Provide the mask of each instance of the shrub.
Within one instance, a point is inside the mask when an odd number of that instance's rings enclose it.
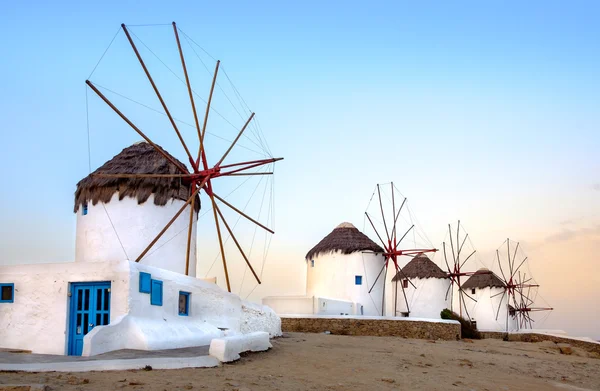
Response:
[[[480,339],[481,336],[476,327],[471,321],[464,318],[455,313],[448,309],[445,309],[441,311],[440,315],[442,319],[446,319],[455,320],[459,321],[461,325],[461,334],[462,338],[476,339]]]

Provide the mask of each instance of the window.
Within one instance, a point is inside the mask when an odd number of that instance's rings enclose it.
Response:
[[[356,277],[355,275],[355,285],[362,285],[362,276],[357,275]]]
[[[14,283],[0,283],[0,303],[13,303],[14,301]]]
[[[406,279],[402,280],[402,288],[408,288],[408,281],[409,280]]]
[[[188,316],[189,314],[189,305],[190,293],[181,291],[179,293],[179,307],[178,311],[180,316]]]
[[[311,267],[314,267],[315,263],[315,261],[313,260],[311,260]]]
[[[162,306],[163,304],[163,282],[159,280],[157,280],[151,279],[151,305]]]
[[[88,204],[86,203],[84,203],[82,207],[82,215],[87,215],[88,213]]]
[[[140,272],[139,279],[139,292],[144,293],[151,293],[151,274],[143,272]]]
[[[476,291],[476,289],[474,288],[471,289],[471,294],[473,294],[474,295]]]

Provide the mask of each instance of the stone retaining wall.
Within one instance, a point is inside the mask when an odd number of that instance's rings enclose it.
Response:
[[[417,321],[397,319],[368,319],[346,318],[311,317],[289,317],[281,316],[282,326],[282,331],[287,332],[295,332],[320,333],[328,331],[332,334],[343,335],[368,336],[396,336],[405,338],[455,340],[460,339],[461,333],[460,324],[446,321],[442,322],[424,321]]]
[[[508,341],[525,342],[534,342],[551,341],[555,343],[569,344],[574,347],[580,348],[586,351],[600,355],[600,343],[598,343],[553,335],[538,333],[508,333]],[[500,332],[481,332],[482,339],[504,339],[506,333]]]

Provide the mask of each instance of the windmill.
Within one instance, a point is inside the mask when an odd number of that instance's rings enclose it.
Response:
[[[463,267],[466,263],[476,252],[469,238],[469,235],[463,227],[462,230],[460,220],[458,220],[455,231],[449,223],[448,226],[448,245],[445,240],[442,244],[444,259],[450,284],[446,293],[446,301],[450,294],[451,310],[452,310],[455,285],[458,292],[459,310],[459,314],[462,318],[464,308],[468,320],[472,321],[467,309],[466,298],[476,303],[476,299],[466,293],[461,284],[461,277],[469,277],[475,274],[485,274],[486,272],[479,271],[477,272],[464,272]]]
[[[519,242],[514,242],[507,238],[505,242],[496,250],[496,260],[504,286],[501,291],[491,296],[491,298],[500,296],[500,300],[496,310],[496,320],[498,320],[502,307],[506,305],[506,331],[509,332],[509,316],[513,316],[517,322],[519,328],[531,328],[534,321],[531,316],[531,312],[548,311],[554,310],[549,307],[533,307],[539,286],[530,275],[526,273],[528,257],[524,253]]]
[[[261,280],[234,233],[231,225],[225,218],[221,206],[225,206],[259,228],[272,234],[273,230],[244,212],[242,208],[235,206],[216,192],[218,178],[263,175],[272,175],[274,171],[251,171],[283,159],[271,157],[270,158],[227,163],[226,160],[236,146],[241,146],[238,142],[248,129],[256,125],[255,112],[251,113],[229,146],[215,163],[210,164],[207,158],[206,138],[209,116],[214,109],[211,104],[221,61],[216,61],[211,85],[201,126],[194,96],[198,96],[192,87],[180,39],[180,33],[187,37],[173,21],[172,25],[174,42],[177,48],[185,82],[180,78],[186,86],[194,120],[194,125],[199,145],[198,152],[193,154],[185,140],[177,124],[179,121],[171,113],[132,37],[133,32],[123,23],[121,28],[158,100],[187,156],[191,171],[154,142],[101,91],[102,87],[88,79],[85,84],[120,117],[130,127],[169,162],[176,168],[177,174],[167,174],[140,173],[132,174],[109,174],[97,173],[96,176],[107,176],[115,178],[150,178],[179,180],[190,187],[189,197],[185,203],[165,225],[156,236],[136,258],[134,262],[140,262],[184,211],[189,206],[190,213],[187,234],[187,244],[185,274],[189,274],[190,253],[196,197],[203,191],[209,198],[216,230],[227,289],[231,292],[231,285],[223,237],[222,226],[226,230],[259,285]]]
[[[382,310],[382,316],[385,315],[385,287],[387,280],[387,272],[391,262],[396,274],[403,274],[400,264],[400,256],[413,257],[432,252],[439,251],[432,246],[427,238],[415,226],[414,218],[407,204],[407,198],[401,195],[392,182],[388,184],[377,184],[365,212],[365,218],[381,243],[384,250],[384,264],[369,289],[370,295],[380,278],[383,278]],[[410,313],[409,303],[405,291],[405,285],[400,284],[408,313]],[[378,202],[373,203],[373,210],[369,210],[376,195]],[[405,278],[415,289],[416,287],[409,278]],[[399,206],[397,209],[396,199],[398,198]]]

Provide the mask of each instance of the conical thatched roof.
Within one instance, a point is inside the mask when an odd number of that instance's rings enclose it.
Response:
[[[74,212],[78,211],[80,205],[91,202],[94,206],[99,202],[108,203],[115,192],[119,194],[119,200],[128,197],[136,198],[139,205],[147,201],[151,194],[154,194],[154,205],[164,206],[169,200],[174,199],[186,201],[190,195],[189,185],[182,182],[180,178],[125,178],[93,176],[98,173],[109,174],[183,174],[176,166],[146,142],[138,142],[124,149],[117,155],[79,182],[75,194]],[[199,198],[195,200],[195,210],[199,211],[200,203]],[[186,166],[165,151],[166,154],[185,167]]]
[[[481,288],[492,287],[497,287],[502,288],[506,286],[502,281],[497,275],[485,268],[481,268],[466,281],[462,286],[463,289]]]
[[[383,249],[350,223],[345,222],[339,225],[328,235],[323,239],[306,254],[306,259],[310,259],[320,254],[337,251],[347,254],[359,251],[371,251],[381,253],[383,253]]]
[[[433,262],[424,254],[416,256],[403,267],[394,277],[392,281],[400,280],[406,278],[419,278],[423,279],[428,278],[447,278],[447,274]]]

